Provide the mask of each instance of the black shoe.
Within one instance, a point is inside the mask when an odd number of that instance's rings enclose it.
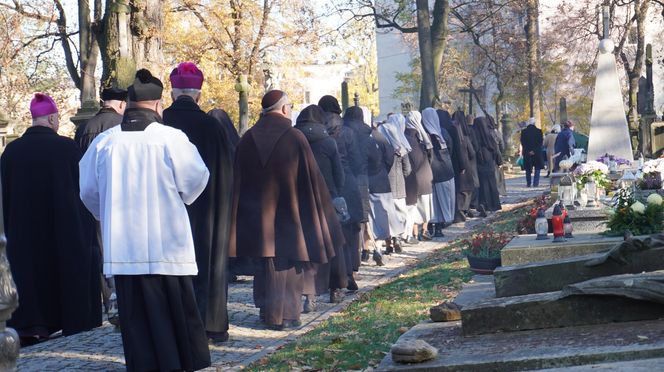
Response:
[[[483,218],[488,216],[487,215],[484,205],[479,205],[478,209],[479,213],[479,216]]]
[[[291,329],[300,327],[302,324],[300,320],[285,320],[284,318],[283,323],[283,329]]]
[[[315,296],[311,295],[306,295],[305,301],[303,305],[303,313],[308,313],[312,312],[316,310],[316,303]]]
[[[411,245],[415,245],[419,244],[419,240],[412,236],[411,236],[404,242],[407,244]]]
[[[361,257],[361,261],[364,262],[368,262],[370,257],[369,252],[368,250],[362,250]]]
[[[207,336],[209,342],[214,344],[221,343],[225,342],[229,340],[229,336],[228,332],[224,331],[225,332],[214,332],[206,331]]]
[[[330,303],[341,303],[343,300],[343,293],[340,289],[330,290]]]
[[[348,279],[348,281],[347,290],[352,291],[356,291],[358,290],[358,286],[356,282],[353,277],[349,276]]]
[[[420,236],[420,240],[423,241],[430,241],[434,238],[433,237],[428,231],[424,231]]]
[[[282,324],[266,324],[266,328],[270,330],[277,331],[283,331],[284,329],[284,325]]]
[[[398,239],[396,238],[392,238],[393,242],[393,248],[395,253],[402,253],[403,250],[402,249],[401,244],[400,244]]]
[[[373,255],[373,260],[376,262],[377,266],[384,266],[383,259],[382,261],[382,256],[378,250],[374,250]]]
[[[445,236],[442,231],[442,228],[446,225],[443,223],[437,223],[436,225],[435,232],[433,237],[436,238],[441,238],[445,237]]]

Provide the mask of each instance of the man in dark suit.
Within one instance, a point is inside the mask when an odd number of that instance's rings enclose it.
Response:
[[[526,173],[526,177],[527,187],[538,187],[539,185],[540,172],[544,165],[544,164],[541,152],[543,141],[543,134],[541,130],[535,126],[535,118],[530,118],[527,123],[527,127],[522,130],[520,140],[522,148],[522,154],[524,162],[524,166]],[[533,172],[534,167],[534,176],[531,183],[531,176]]]

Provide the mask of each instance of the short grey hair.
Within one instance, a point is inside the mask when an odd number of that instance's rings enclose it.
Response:
[[[201,89],[189,88],[173,88],[172,91],[173,95],[176,96],[185,95],[194,97],[195,96],[201,93]]]

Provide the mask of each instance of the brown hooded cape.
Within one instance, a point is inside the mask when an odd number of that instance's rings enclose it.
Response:
[[[344,238],[340,228],[331,227],[326,219],[334,215],[334,210],[324,181],[305,136],[291,125],[291,120],[276,114],[268,113],[262,117],[241,139],[236,150],[234,169],[234,186],[229,253],[230,257],[251,257],[256,258],[279,257],[294,262],[326,263],[335,256],[333,242]]]

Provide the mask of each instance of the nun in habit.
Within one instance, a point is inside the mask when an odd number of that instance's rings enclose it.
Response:
[[[408,213],[408,208],[406,202],[406,190],[405,179],[411,172],[410,162],[408,158],[408,153],[412,150],[410,145],[404,135],[405,127],[405,119],[403,115],[399,114],[393,114],[388,117],[387,121],[377,129],[385,138],[393,150],[394,160],[388,174],[393,201],[395,213],[388,214],[389,224],[390,225],[391,245],[386,245],[386,253],[389,254],[396,250],[398,254],[401,250],[401,244],[399,240],[406,229],[406,225]]]
[[[409,207],[409,218],[406,227],[407,232],[414,229],[414,225],[416,225],[415,234],[419,240],[431,240],[432,237],[428,230],[428,224],[431,219],[432,213],[432,172],[429,159],[430,153],[433,147],[430,137],[422,125],[422,115],[416,111],[410,111],[407,116],[405,134],[411,144],[413,150],[409,156],[413,170],[410,175],[406,177],[407,199],[407,203]]]
[[[502,157],[499,149],[498,144],[493,136],[488,117],[479,117],[474,120],[473,128],[475,132],[478,147],[477,150],[477,165],[479,181],[478,204],[488,211],[496,211],[501,209],[500,198],[497,185],[496,172],[496,168],[502,164]]]
[[[368,157],[369,190],[370,196],[369,233],[374,245],[376,240],[384,240],[387,251],[392,251],[392,234],[390,220],[391,216],[395,216],[395,209],[389,177],[389,171],[392,167],[395,159],[394,149],[388,140],[379,130],[374,128],[372,132],[370,145],[367,149]],[[376,256],[374,252],[374,260]]]
[[[461,111],[456,111],[452,117],[453,126],[457,131],[459,135],[459,141],[461,156],[465,158],[465,167],[460,170],[456,187],[457,199],[457,208],[461,215],[461,220],[464,220],[469,210],[474,190],[479,186],[479,180],[477,179],[476,156],[475,149],[469,134],[472,129],[466,122],[466,115]]]
[[[431,165],[433,176],[433,196],[432,200],[433,208],[433,216],[432,220],[434,233],[435,238],[444,236],[442,232],[443,227],[447,224],[451,224],[454,219],[455,203],[455,185],[453,161],[451,155],[453,151],[452,147],[453,141],[448,132],[439,125],[439,114],[432,108],[427,108],[422,112],[423,120],[423,125],[429,134],[433,146],[431,160]]]

